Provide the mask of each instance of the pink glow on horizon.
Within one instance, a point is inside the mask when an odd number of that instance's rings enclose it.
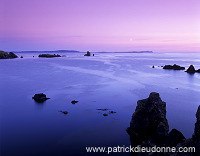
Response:
[[[21,0],[0,0],[0,20],[1,24],[0,29],[0,46],[1,50],[9,51],[14,50],[45,50],[68,49],[73,49],[83,51],[89,50],[94,51],[125,51],[142,50],[165,51],[200,52],[200,0],[143,0],[101,0],[97,1],[91,0]]]

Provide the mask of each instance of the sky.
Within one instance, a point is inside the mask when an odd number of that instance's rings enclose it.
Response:
[[[9,51],[36,50],[59,50],[64,49],[68,50],[91,51],[142,51],[171,52],[200,52],[200,0],[0,0],[0,50]]]

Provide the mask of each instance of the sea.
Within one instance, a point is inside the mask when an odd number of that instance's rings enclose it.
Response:
[[[194,125],[196,121],[195,114],[200,103],[200,73],[189,74],[181,70],[165,70],[160,66],[176,64],[187,68],[192,64],[196,69],[200,69],[200,53],[164,53],[160,52],[146,53],[139,53],[107,52],[99,53],[95,52],[93,56],[84,56],[84,53],[78,52],[56,52],[65,57],[47,58],[40,58],[36,57],[43,52],[15,52],[19,57],[23,55],[23,58],[11,59],[0,59],[0,156],[67,156],[108,155],[107,153],[90,153],[86,151],[86,147],[105,147],[130,146],[130,138],[126,131],[130,124],[132,114],[133,114],[137,105],[137,101],[148,97],[151,92],[158,92],[162,100],[166,102],[167,116],[170,130],[174,128],[182,132],[186,138],[191,138],[194,131]],[[44,93],[49,99],[42,103],[35,102],[32,98],[36,93]],[[109,155],[130,155],[130,153],[110,153]],[[75,105],[71,103],[72,99],[78,101]],[[62,111],[67,111],[69,114],[63,114]],[[110,113],[112,111],[117,113]]]

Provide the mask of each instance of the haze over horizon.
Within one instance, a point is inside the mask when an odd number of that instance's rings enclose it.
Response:
[[[72,49],[82,51],[146,51],[169,52],[200,52],[200,0],[151,0],[101,0],[97,1],[91,0],[36,0],[0,0],[0,50],[10,51],[43,50]]]

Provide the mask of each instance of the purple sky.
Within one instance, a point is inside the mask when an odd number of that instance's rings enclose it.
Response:
[[[10,51],[15,50],[47,50],[70,49],[84,51],[88,50],[93,51],[126,51],[149,50],[161,52],[200,52],[200,0],[0,0],[0,50]]]

